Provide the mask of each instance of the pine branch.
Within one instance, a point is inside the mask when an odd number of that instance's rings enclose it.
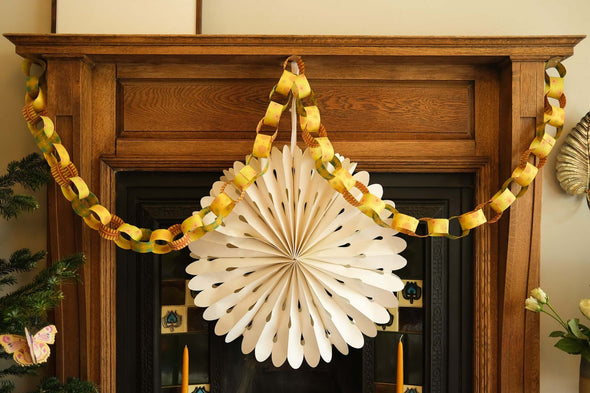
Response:
[[[32,270],[38,262],[45,258],[47,252],[42,251],[32,254],[30,250],[25,248],[13,252],[8,261],[5,259],[0,259],[0,277],[15,272],[26,272]]]
[[[14,389],[15,385],[14,382],[13,382],[9,380],[3,380],[1,381],[0,382],[0,393],[11,393]]]
[[[77,269],[84,261],[83,254],[77,254],[56,262],[39,273],[31,282],[0,298],[0,332],[21,334],[25,327],[42,327],[47,311],[57,306],[63,297],[59,285],[64,282],[78,279]]]
[[[85,381],[81,381],[75,378],[68,379],[66,383],[62,385],[58,379],[54,377],[46,379],[42,382],[38,389],[30,393],[98,393],[98,389],[92,383]]]
[[[7,174],[0,177],[0,187],[4,188],[13,186],[16,184],[21,184],[24,188],[35,191],[51,180],[50,170],[46,162],[43,157],[36,153],[32,153],[18,161],[13,161],[8,164],[7,169]]]
[[[27,366],[13,365],[0,371],[0,376],[5,376],[9,375],[14,376],[35,375],[37,370],[42,366],[38,364],[36,365]]]
[[[0,359],[9,359],[13,358],[13,354],[6,353],[3,349],[4,348],[0,348]]]
[[[6,175],[0,177],[0,215],[8,220],[17,216],[24,211],[36,209],[40,206],[33,197],[27,195],[15,194],[12,187],[18,184],[29,190],[36,190],[48,182],[51,178],[49,167],[45,161],[40,155],[34,153],[25,157],[19,161],[13,161],[8,164]]]

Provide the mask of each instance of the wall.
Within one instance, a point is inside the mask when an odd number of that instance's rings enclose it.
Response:
[[[450,0],[446,1],[418,0],[407,2],[388,0],[366,0],[362,2],[346,0],[300,0],[296,2],[280,0],[203,0],[203,33],[227,34],[321,34],[406,35],[513,35],[590,34],[587,17],[590,13],[590,2],[586,0],[564,0],[560,1],[535,0],[480,2],[469,0]],[[590,231],[590,213],[583,199],[566,196],[555,181],[553,155],[543,174],[544,186],[542,236],[541,284],[550,295],[553,303],[565,317],[581,316],[577,309],[578,299],[590,296],[590,265],[587,261],[590,250],[590,243],[586,240]],[[86,0],[58,0],[58,33],[194,33],[194,3],[190,0],[172,0],[165,3],[157,0],[106,0],[101,2]],[[564,354],[552,347],[555,340],[546,336],[556,327],[552,320],[544,318],[541,325],[541,393],[576,392],[578,358]],[[567,61],[568,75],[566,86],[568,101],[566,130],[570,129],[590,108],[590,78],[586,78],[590,65],[590,38],[577,46],[575,56]],[[2,119],[10,117],[11,129],[23,129],[19,113],[22,79],[18,73],[18,58],[11,56],[0,67],[0,77],[10,82],[10,88],[2,90]],[[0,27],[4,31],[38,31],[28,16],[22,14],[29,3],[35,13],[45,14],[44,1],[3,0],[1,15],[9,15]],[[21,157],[16,149],[30,149],[32,144],[23,133],[18,133],[3,149],[9,149],[12,156]],[[10,232],[10,241],[2,241],[12,248],[23,242],[24,232],[16,227],[7,228],[2,222],[0,231]],[[1,154],[0,163],[5,162],[5,155]],[[3,40],[2,55],[7,44]]]
[[[21,59],[14,54],[14,48],[10,42],[0,37],[0,136],[4,139],[0,146],[0,174],[4,174],[7,164],[11,161],[20,159],[26,155],[38,150],[20,114],[23,105],[24,92],[23,88],[24,78],[20,67]],[[41,205],[40,209],[31,213],[25,213],[17,219],[8,222],[0,218],[0,258],[7,258],[13,252],[21,248],[29,248],[33,251],[41,250],[46,248],[46,206],[45,187],[34,194]],[[46,33],[50,32],[50,0],[1,0],[0,5],[0,32]],[[27,392],[34,388],[39,383],[35,378],[19,379],[14,380],[17,384],[16,393]],[[32,274],[21,277],[24,282],[28,282]],[[0,366],[2,370],[8,362],[3,360]]]

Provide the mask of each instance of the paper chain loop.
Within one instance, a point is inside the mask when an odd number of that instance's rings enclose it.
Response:
[[[161,254],[184,248],[191,242],[216,229],[245,196],[247,188],[267,171],[272,144],[277,135],[279,121],[283,113],[289,106],[291,99],[295,99],[303,140],[310,149],[317,172],[352,205],[369,217],[377,224],[416,237],[443,236],[454,240],[467,236],[472,229],[486,223],[496,222],[515,200],[523,196],[544,164],[556,140],[562,132],[565,114],[566,99],[563,92],[565,68],[558,60],[545,65],[544,121],[537,129],[536,137],[521,157],[520,164],[496,194],[470,212],[449,218],[416,218],[399,212],[395,207],[369,192],[366,186],[354,179],[351,173],[344,169],[335,153],[321,120],[315,96],[305,75],[305,65],[299,56],[291,56],[284,62],[282,75],[270,95],[270,101],[265,114],[258,124],[252,152],[246,159],[246,164],[232,180],[226,182],[221,191],[211,204],[183,221],[166,229],[149,230],[126,223],[102,205],[78,173],[59,137],[50,118],[46,116],[45,85],[45,62],[25,60],[22,66],[26,79],[25,105],[22,112],[28,127],[51,169],[51,173],[66,199],[70,202],[75,213],[79,215],[89,227],[97,231],[102,238],[115,242],[119,247],[141,253],[152,253]],[[230,185],[240,192],[240,197],[235,201],[223,190]],[[450,231],[450,220],[457,220],[462,234],[452,235]],[[297,62],[300,71],[298,75],[287,70],[287,65],[292,61]],[[34,63],[43,68],[39,76],[31,75],[31,68]],[[415,233],[421,221],[427,224],[426,234]],[[560,77],[550,77],[546,71],[551,68],[555,68]],[[355,187],[363,196],[358,201],[350,191]],[[546,132],[547,124],[556,128],[555,137]],[[511,190],[515,182],[520,188],[516,193]],[[532,155],[538,159],[536,164],[529,162]],[[381,218],[385,210],[389,212],[388,218]],[[549,99],[555,100],[559,106],[551,105]],[[256,165],[251,164],[253,157],[258,158]],[[271,129],[272,135],[264,134]]]

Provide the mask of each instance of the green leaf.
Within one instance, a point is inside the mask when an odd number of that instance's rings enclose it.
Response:
[[[581,355],[585,360],[590,361],[590,347],[587,347],[582,350]]]
[[[582,350],[586,347],[585,341],[573,338],[562,338],[554,345],[559,349],[569,354],[580,354]]]
[[[549,337],[563,337],[565,336],[565,332],[561,331],[554,331],[550,333]]]
[[[569,319],[567,323],[571,333],[576,337],[580,339],[588,339],[588,337],[583,334],[580,330],[578,325],[579,323],[579,319],[575,318],[577,319]]]

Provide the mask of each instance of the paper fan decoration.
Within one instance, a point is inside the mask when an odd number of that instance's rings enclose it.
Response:
[[[328,363],[332,357],[332,344],[343,354],[348,354],[348,347],[361,348],[364,342],[363,334],[372,337],[377,333],[375,323],[389,323],[390,315],[386,308],[397,307],[395,292],[403,288],[402,281],[392,272],[406,266],[406,260],[399,254],[407,245],[392,229],[377,227],[373,221],[347,202],[314,169],[314,163],[308,150],[304,152],[297,148],[292,153],[286,146],[282,152],[276,148],[272,151],[267,172],[248,188],[244,200],[238,204],[217,230],[190,244],[191,255],[198,260],[189,265],[185,271],[196,276],[189,281],[189,289],[199,292],[195,299],[196,306],[205,307],[204,319],[217,321],[214,333],[226,336],[225,342],[230,342],[243,335],[242,350],[245,354],[254,350],[256,359],[262,362],[272,355],[272,363],[278,367],[287,360],[292,368],[298,368],[304,360],[314,368],[321,358]],[[237,161],[212,188],[211,196],[201,199],[202,206],[209,206],[227,180],[231,180],[245,164]],[[367,186],[369,181],[368,172],[359,172],[353,176]],[[382,197],[382,187],[377,184],[367,187],[375,196]],[[356,165],[344,158],[341,165],[352,173]],[[233,192],[228,185],[224,192]],[[238,192],[230,196],[235,200]]]

